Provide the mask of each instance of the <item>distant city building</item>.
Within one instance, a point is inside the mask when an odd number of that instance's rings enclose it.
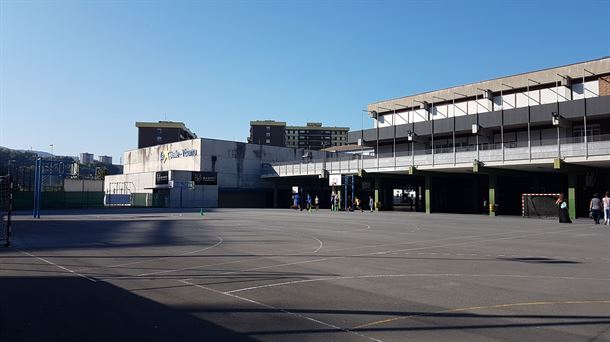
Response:
[[[99,162],[103,164],[112,164],[112,157],[110,156],[99,156]]]
[[[307,123],[306,126],[286,126],[286,147],[303,148],[314,150],[319,150],[327,147],[338,146],[342,146],[347,144],[349,127],[326,127],[321,124],[323,123]]]
[[[285,132],[286,134],[286,122],[280,122],[272,120],[258,120],[250,122],[250,136],[248,139],[248,143],[284,147],[286,143]]]
[[[138,129],[138,148],[142,148],[175,142],[194,139],[198,137],[193,133],[182,122],[162,121],[158,122],[136,122],[136,126]]]
[[[319,150],[328,147],[347,145],[347,139],[348,127],[326,127],[319,123],[307,123],[306,126],[287,126],[285,122],[269,120],[250,121],[250,136],[247,142],[256,144],[297,148],[303,148],[315,150]]]
[[[79,156],[79,162],[82,164],[89,164],[93,163],[94,159],[94,155],[90,153],[86,153],[86,152],[84,153],[80,153]]]

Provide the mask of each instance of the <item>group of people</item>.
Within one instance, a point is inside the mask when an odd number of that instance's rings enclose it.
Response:
[[[590,216],[594,221],[595,225],[600,224],[601,217],[604,216],[604,225],[610,225],[610,192],[606,190],[604,197],[600,199],[597,192],[595,193],[590,201],[589,206]],[[560,194],[556,202],[559,207],[559,223],[571,223],[568,213],[568,208],[566,200],[564,194]]]
[[[299,194],[298,193],[294,193],[292,197],[293,201],[293,205],[290,207],[293,209],[302,211],[304,209],[306,210],[310,212],[315,209],[316,211],[319,210],[319,199],[317,195],[316,195],[314,199],[312,204],[312,199],[309,193],[306,195],[305,204],[306,204],[305,209],[301,205],[301,198]]]
[[[319,199],[317,195],[314,197],[313,202],[309,192],[305,198],[305,206],[303,207],[301,203],[301,197],[299,193],[294,193],[292,196],[292,204],[291,208],[293,209],[302,211],[304,209],[310,212],[313,210],[319,210]],[[351,197],[348,197],[347,205],[346,210],[349,211],[360,210],[362,213],[364,210],[362,202],[357,196],[352,202]],[[339,211],[341,208],[341,199],[340,195],[333,192],[331,195],[330,200],[331,211]],[[375,210],[374,201],[372,196],[369,196],[369,205],[368,207],[371,213]]]

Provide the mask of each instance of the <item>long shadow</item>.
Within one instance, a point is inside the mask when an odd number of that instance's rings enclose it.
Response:
[[[517,257],[515,258],[498,258],[498,260],[503,260],[520,262],[527,263],[552,264],[580,264],[581,262],[569,260],[564,260],[551,258],[541,257]]]
[[[93,283],[85,279],[76,277],[1,277],[0,284],[0,341],[256,341],[256,340],[212,323],[198,318],[181,309],[176,309],[160,304],[104,282]]]
[[[14,246],[34,251],[82,249],[127,248],[131,247],[176,246],[200,245],[205,242],[212,245],[218,241],[217,235],[204,229],[206,221],[198,221],[197,226],[187,224],[183,221],[174,219],[142,221],[132,220],[106,220],[102,218],[98,220],[77,221],[73,220],[33,221],[16,221],[13,225]]]
[[[610,319],[601,319],[590,321],[571,321],[543,323],[539,322],[527,323],[488,324],[454,325],[440,325],[437,323],[427,327],[403,327],[381,328],[371,328],[353,329],[353,331],[360,332],[407,332],[430,331],[465,330],[496,329],[523,328],[561,327],[591,325],[606,325],[610,324]],[[333,333],[342,333],[343,331],[335,329],[296,329],[294,330],[281,330],[251,331],[246,333],[250,335],[291,335],[310,334]]]
[[[329,309],[301,309],[289,308],[290,312],[302,314],[319,314],[342,315],[373,315],[424,318],[428,317],[437,318],[479,318],[500,319],[507,318],[530,319],[554,319],[561,320],[565,319],[586,320],[610,320],[610,317],[605,315],[574,315],[556,314],[552,315],[530,314],[481,314],[458,312],[435,312],[413,311],[375,310]],[[179,306],[181,310],[197,313],[252,313],[256,314],[275,313],[282,313],[284,309],[252,308],[241,308],[237,307],[231,308],[202,308],[198,306]]]

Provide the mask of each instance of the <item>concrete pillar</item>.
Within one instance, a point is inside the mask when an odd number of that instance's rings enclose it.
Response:
[[[490,174],[489,177],[489,208],[495,208],[496,203],[496,199],[495,197],[496,193],[497,181],[497,176],[493,174]],[[496,214],[495,210],[489,210],[489,215],[492,216],[496,216]]]
[[[576,172],[568,172],[568,195],[567,193],[568,200],[568,214],[571,219],[576,219],[576,194],[577,176]]]
[[[375,211],[379,211],[379,209],[377,203],[379,203],[379,199],[380,183],[380,177],[375,177],[374,180],[374,199]]]
[[[431,212],[431,205],[432,185],[432,176],[426,174],[425,179],[425,212],[428,214],[432,213]]]

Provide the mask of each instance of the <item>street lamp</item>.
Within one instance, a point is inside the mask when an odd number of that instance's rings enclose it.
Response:
[[[560,149],[560,126],[562,123],[562,117],[560,116],[558,112],[552,112],[552,126],[556,126],[557,134],[557,156],[558,160],[561,156]]]

